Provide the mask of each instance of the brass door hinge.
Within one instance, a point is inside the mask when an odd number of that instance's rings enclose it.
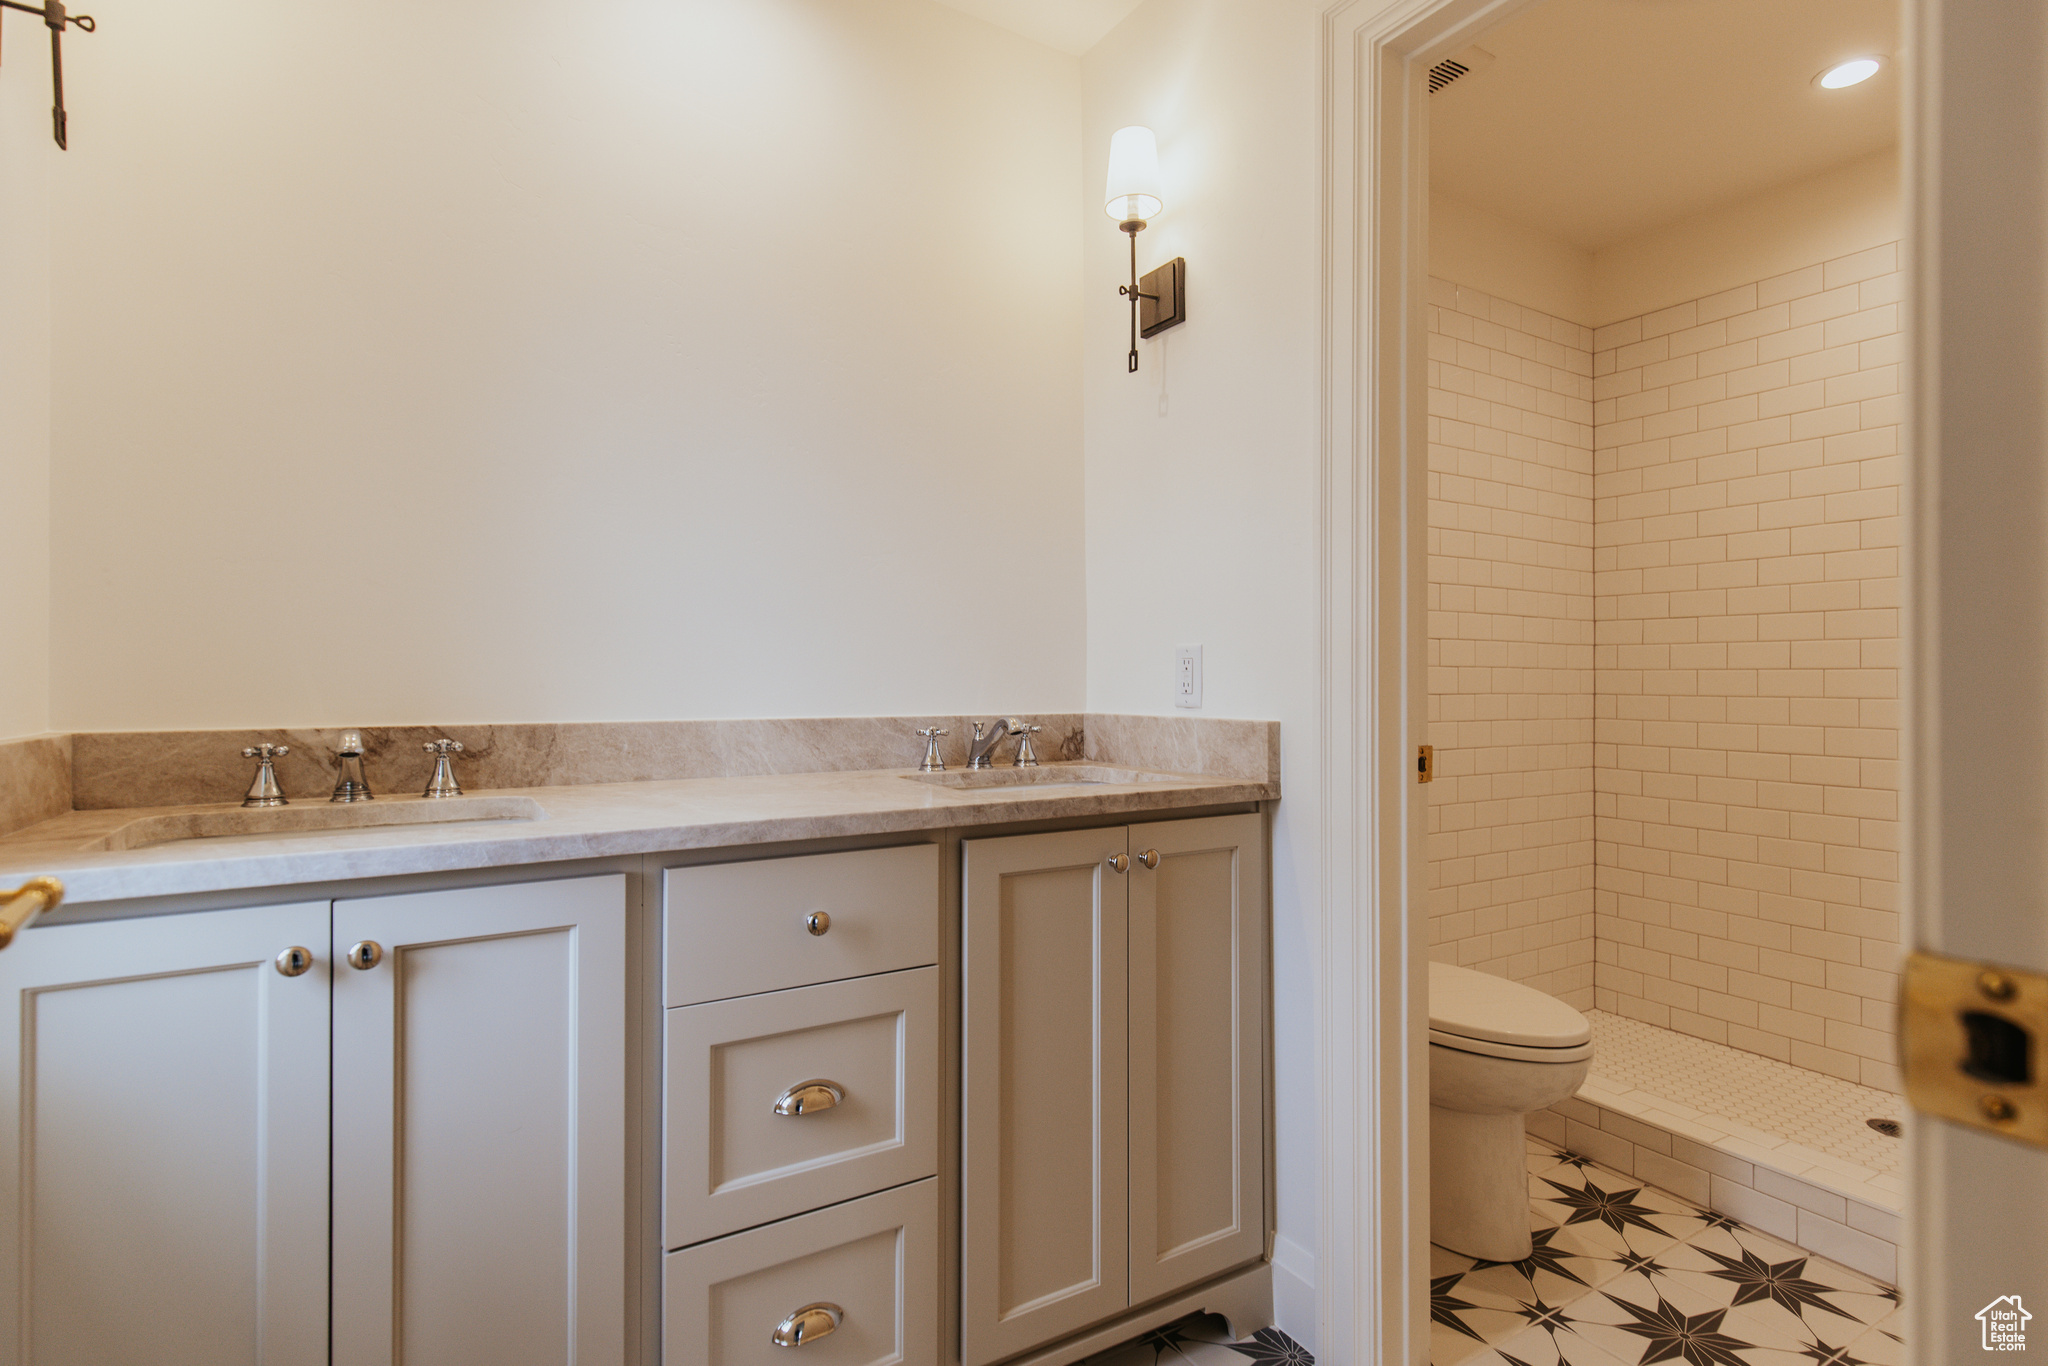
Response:
[[[1429,783],[1433,781],[1434,767],[1433,746],[1429,745],[1418,745],[1417,783]]]
[[[2048,975],[1915,951],[1907,960],[1901,998],[1901,1050],[1908,1101],[1923,1113],[2048,1148],[2048,1077],[2044,1077],[2043,1042],[2048,1039]]]

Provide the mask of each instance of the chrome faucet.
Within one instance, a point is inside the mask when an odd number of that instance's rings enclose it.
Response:
[[[361,733],[355,729],[343,732],[337,751],[339,761],[339,775],[337,784],[330,799],[333,803],[349,803],[371,800],[373,795],[368,787],[362,768],[364,749]]]
[[[458,741],[445,738],[423,745],[423,752],[435,755],[435,764],[422,797],[429,798],[442,798],[459,797],[463,794],[453,770],[451,755],[463,752],[464,746]]]
[[[275,807],[289,804],[277,782],[273,764],[274,759],[288,755],[290,751],[289,746],[260,743],[242,750],[243,757],[259,759],[257,771],[242,803],[242,807],[255,808]]]
[[[1005,719],[999,719],[986,726],[980,722],[973,722],[973,734],[969,749],[968,769],[973,770],[994,768],[992,754],[998,742],[1010,732],[1010,722]]]

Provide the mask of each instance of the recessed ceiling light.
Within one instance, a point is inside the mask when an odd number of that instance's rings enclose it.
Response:
[[[1815,83],[1824,89],[1839,89],[1860,83],[1875,75],[1881,67],[1880,59],[1873,57],[1862,57],[1843,62],[1828,69],[1815,78]]]

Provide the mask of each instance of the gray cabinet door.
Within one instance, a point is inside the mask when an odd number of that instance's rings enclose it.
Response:
[[[1107,860],[1126,851],[1125,830],[1121,827],[964,842],[962,1346],[967,1366],[982,1366],[1109,1317],[1127,1306],[1126,1071],[1128,874],[1113,871]]]
[[[623,1359],[625,1302],[624,878],[610,875],[335,902],[333,946],[338,960],[359,943],[382,949],[374,967],[334,967],[333,1366],[385,1366],[397,1362],[461,1366],[561,1366]]]
[[[0,1364],[20,1366],[147,1362],[155,1366],[323,1366],[327,1359],[328,903],[320,902],[33,928],[0,957]],[[310,967],[291,977],[279,972],[274,958],[295,945],[312,951]]]
[[[1130,826],[1130,1294],[1135,1305],[1258,1259],[1264,1253],[1264,959],[1265,929],[1263,827],[1259,816],[1250,814]]]

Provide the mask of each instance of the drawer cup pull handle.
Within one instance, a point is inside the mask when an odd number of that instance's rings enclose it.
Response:
[[[845,1089],[835,1082],[823,1079],[811,1079],[792,1086],[779,1096],[772,1107],[776,1115],[797,1116],[833,1108],[844,1102],[846,1095]]]
[[[778,1347],[798,1347],[829,1335],[839,1327],[844,1317],[843,1308],[829,1303],[814,1303],[794,1311],[776,1327],[772,1340]]]

